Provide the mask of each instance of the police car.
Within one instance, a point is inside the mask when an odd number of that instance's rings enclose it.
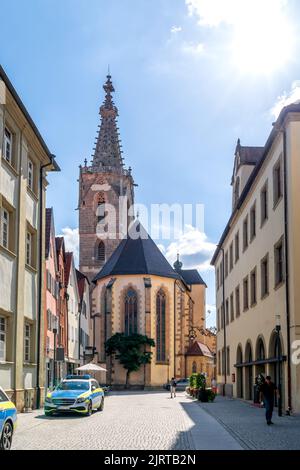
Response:
[[[8,450],[11,448],[14,430],[15,430],[17,418],[17,411],[15,406],[10,400],[1,387],[0,388],[0,450]]]
[[[75,413],[90,416],[94,410],[97,411],[102,411],[104,407],[104,392],[95,379],[88,375],[82,376],[72,375],[65,378],[54,390],[54,391],[47,394],[44,407],[45,415],[48,416],[58,413]]]

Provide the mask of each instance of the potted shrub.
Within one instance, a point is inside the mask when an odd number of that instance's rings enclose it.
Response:
[[[190,395],[193,397],[195,397],[195,391],[197,387],[196,386],[196,380],[197,374],[192,374],[190,377],[189,381],[190,383]]]
[[[208,401],[209,403],[213,403],[216,397],[216,394],[211,390],[213,389],[207,389]]]
[[[198,396],[199,401],[206,403],[208,402],[208,392],[206,389],[206,378],[204,374],[198,374],[197,379],[197,383],[199,387],[199,391]]]

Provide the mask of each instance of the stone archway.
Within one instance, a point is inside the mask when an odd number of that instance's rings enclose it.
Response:
[[[257,340],[256,347],[256,353],[255,355],[256,361],[265,361],[266,359],[266,348],[264,339],[261,335]],[[256,376],[260,375],[260,374],[264,375],[265,378],[266,374],[266,364],[260,364],[256,366]]]
[[[238,367],[237,370],[237,397],[240,398],[244,398],[244,388],[243,371],[243,367]],[[243,346],[239,345],[237,351],[237,364],[242,364],[243,362],[243,354],[242,347]]]
[[[253,370],[253,365],[247,365],[245,369],[245,399],[251,401],[253,400],[254,377]],[[250,341],[248,341],[246,345],[245,354],[245,363],[252,363],[253,361],[253,357],[252,346]]]

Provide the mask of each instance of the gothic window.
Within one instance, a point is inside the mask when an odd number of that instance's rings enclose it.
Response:
[[[97,210],[96,208],[97,214],[97,222],[100,223],[105,219],[105,197],[104,192],[100,192],[97,196]]]
[[[164,291],[160,290],[157,295],[156,300],[156,314],[157,320],[156,325],[157,323],[156,332],[156,340],[157,362],[166,362],[166,297]]]
[[[105,262],[105,246],[103,242],[102,241],[98,244],[97,249],[97,260],[103,262]]]
[[[192,372],[193,374],[197,373],[197,363],[195,362],[193,362],[192,368]]]
[[[136,293],[133,289],[129,289],[126,294],[125,299],[125,334],[129,336],[130,335],[139,333],[138,332],[138,314],[137,299],[137,295]]]

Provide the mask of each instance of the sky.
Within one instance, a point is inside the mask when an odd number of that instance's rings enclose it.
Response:
[[[46,206],[54,208],[56,232],[66,236],[68,249],[78,252],[78,168],[85,158],[90,160],[99,120],[98,112],[104,96],[103,87],[109,64],[116,92],[114,99],[119,109],[119,124],[126,166],[131,166],[136,184],[136,202],[144,204],[203,204],[205,209],[204,231],[189,225],[179,240],[159,241],[159,246],[172,264],[179,251],[185,268],[197,268],[208,285],[207,296],[208,326],[215,323],[215,292],[214,272],[210,266],[210,260],[231,212],[231,179],[235,147],[238,137],[244,145],[264,146],[277,115],[285,104],[300,99],[300,67],[299,62],[300,4],[298,0],[149,0],[16,0],[1,1],[1,35],[0,62],[6,71],[62,169],[61,173],[50,175]]]

